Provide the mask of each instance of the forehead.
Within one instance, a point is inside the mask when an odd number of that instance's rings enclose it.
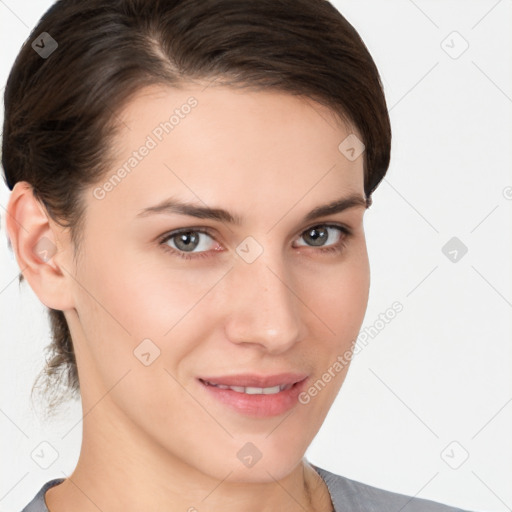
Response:
[[[274,209],[268,216],[274,218],[279,209],[287,209],[299,201],[306,208],[318,201],[356,193],[363,194],[363,158],[348,159],[340,149],[340,144],[355,131],[340,121],[332,110],[309,99],[273,90],[258,91],[220,86],[191,86],[178,89],[155,87],[144,89],[134,96],[118,116],[120,129],[112,145],[116,158],[111,168],[98,184],[106,193],[102,204],[119,207],[125,215],[131,215],[171,195],[186,200],[214,205],[228,202],[239,212],[256,207],[262,216],[267,208]]]

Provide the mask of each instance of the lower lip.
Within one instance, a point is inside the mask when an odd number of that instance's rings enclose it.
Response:
[[[249,394],[237,392],[229,389],[221,389],[217,387],[205,384],[199,380],[200,385],[213,397],[224,404],[240,413],[254,417],[270,417],[282,414],[293,408],[298,402],[298,396],[304,388],[307,378],[294,384],[290,389],[281,391],[274,394]]]

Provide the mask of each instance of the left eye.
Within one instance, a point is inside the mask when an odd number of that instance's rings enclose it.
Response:
[[[305,239],[310,246],[318,246],[322,247],[328,245],[335,245],[342,237],[348,231],[340,226],[318,225],[310,228],[303,232],[300,238]]]

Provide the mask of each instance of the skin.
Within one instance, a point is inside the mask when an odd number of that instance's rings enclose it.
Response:
[[[364,204],[305,223],[301,220],[311,209],[349,195],[364,197],[363,156],[350,162],[337,147],[354,130],[337,120],[331,111],[315,102],[276,91],[254,91],[190,85],[182,89],[152,88],[139,92],[118,116],[123,125],[114,145],[116,157],[112,172],[118,169],[172,111],[194,96],[199,104],[103,199],[94,198],[92,186],[85,194],[86,214],[80,255],[75,261],[69,232],[50,219],[25,181],[17,184],[10,197],[8,231],[19,265],[32,289],[46,306],[64,311],[72,335],[78,367],[84,416],[81,454],[75,471],[60,485],[47,492],[46,499],[50,512],[95,511],[169,510],[230,511],[286,511],[333,510],[326,485],[303,455],[318,431],[343,382],[347,365],[311,401],[277,417],[255,418],[233,411],[209,396],[196,377],[242,373],[273,374],[289,371],[306,372],[313,383],[355,342],[366,309],[370,277],[363,223]],[[240,225],[176,214],[161,214],[136,218],[139,212],[171,196],[203,206],[223,208],[244,218]],[[178,228],[209,228],[195,254],[204,250],[209,256],[187,260],[165,250],[158,237]],[[303,232],[326,223],[347,226],[351,231],[340,252],[323,253]],[[160,349],[160,356],[147,367],[134,356],[134,350],[147,337]],[[235,250],[250,235],[264,251],[249,264]],[[250,441],[263,456],[251,469],[241,463],[236,453]],[[56,253],[46,263],[32,250],[43,236],[56,245]],[[333,228],[323,247],[336,245],[341,235]]]

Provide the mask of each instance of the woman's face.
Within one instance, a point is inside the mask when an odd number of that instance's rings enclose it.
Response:
[[[342,125],[320,104],[282,93],[191,86],[180,90],[153,88],[137,95],[118,118],[122,127],[115,144],[116,161],[105,178],[85,193],[86,213],[81,252],[69,281],[75,309],[66,311],[75,345],[84,406],[84,440],[90,435],[103,436],[112,447],[121,442],[129,458],[151,453],[155,460],[170,461],[220,479],[229,474],[232,481],[265,481],[283,477],[296,467],[320,427],[346,375],[350,350],[361,326],[368,298],[369,270],[363,226],[365,207],[362,155],[356,137]],[[341,201],[341,208],[315,215],[315,209]]]

